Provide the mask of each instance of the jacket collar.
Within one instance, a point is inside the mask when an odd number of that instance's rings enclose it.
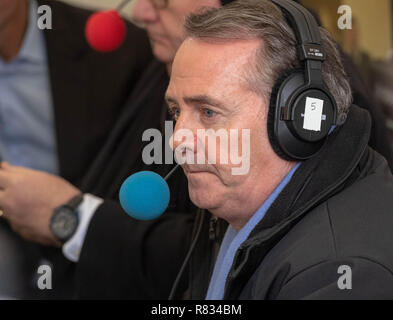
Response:
[[[224,299],[235,299],[240,293],[243,285],[248,280],[272,247],[310,210],[340,191],[349,183],[358,177],[356,168],[367,148],[371,127],[371,121],[368,112],[352,105],[346,124],[332,133],[322,151],[315,157],[303,163],[296,172],[290,182],[276,199],[260,223],[254,228],[249,237],[241,246],[237,252],[231,270],[228,275]]]
[[[54,42],[57,44],[52,49],[56,50],[56,54],[68,59],[80,59],[90,50],[88,45],[81,30],[81,26],[79,21],[74,21],[75,17],[66,10],[63,9],[68,5],[52,0],[37,0],[38,6],[46,5],[50,7],[52,11],[52,29],[45,29],[44,32],[47,42]]]
[[[58,155],[60,175],[74,184],[78,184],[81,172],[81,168],[74,166],[70,166],[70,162],[83,153],[88,138],[86,134],[76,131],[71,134],[70,128],[84,128],[88,127],[89,117],[87,106],[88,98],[87,88],[88,80],[88,73],[86,60],[89,50],[83,35],[83,26],[79,18],[70,13],[69,6],[60,2],[49,0],[37,0],[38,5],[49,5],[52,11],[52,21],[53,25],[51,30],[44,30],[44,35],[46,46],[48,64],[54,110],[54,117],[56,132],[57,151]],[[74,143],[78,140],[78,144]]]

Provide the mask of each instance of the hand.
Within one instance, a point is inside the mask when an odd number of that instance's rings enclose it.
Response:
[[[43,172],[15,166],[2,162],[0,165],[0,207],[4,212],[3,217],[8,220],[13,230],[26,239],[46,245],[57,246],[62,246],[52,233],[50,229],[50,220],[55,208],[67,202],[81,192],[78,189],[63,179],[59,177]]]

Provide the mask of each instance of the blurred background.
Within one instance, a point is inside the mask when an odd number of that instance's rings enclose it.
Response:
[[[110,8],[108,9],[114,8],[121,3],[121,0],[61,0],[64,2],[78,6],[90,9],[105,9]],[[124,9],[122,12],[124,16],[129,16],[130,10],[131,8],[132,10],[133,3],[136,1],[131,1]]]
[[[392,48],[393,40],[393,0],[387,0],[369,1],[367,0],[303,0],[302,2],[306,7],[311,8],[317,12],[323,25],[328,29],[344,50],[352,59],[359,68],[376,99],[386,118],[386,123],[389,133],[391,145],[393,146],[393,52]],[[338,19],[340,16],[337,11],[341,5],[349,5],[352,11],[352,29],[346,30],[341,30],[338,26]]]
[[[328,29],[344,50],[353,60],[359,68],[371,90],[375,93],[375,98],[386,117],[386,124],[389,131],[390,140],[393,147],[393,30],[393,0],[380,0],[376,1],[362,0],[302,0],[303,5],[310,8],[318,14],[323,25]],[[66,2],[91,9],[113,8],[121,2],[120,0],[63,0]],[[338,19],[342,16],[338,12],[338,8],[343,5],[349,5],[352,11],[352,29],[341,30],[338,26]],[[124,16],[128,16],[132,8],[133,2],[131,2],[123,11]]]
[[[317,12],[324,26],[333,34],[336,39],[350,55],[359,60],[360,55],[365,54],[374,60],[385,60],[390,58],[392,48],[393,36],[393,26],[392,22],[393,8],[393,0],[380,0],[376,1],[362,0],[302,0],[301,2],[307,7],[312,9]],[[62,0],[65,2],[79,6],[93,9],[112,8],[116,7],[122,0]],[[341,5],[347,5],[351,7],[353,17],[352,26],[352,30],[340,30],[336,24],[340,15],[337,11]],[[123,14],[126,16],[132,8],[133,2],[132,0],[129,5],[123,10]]]

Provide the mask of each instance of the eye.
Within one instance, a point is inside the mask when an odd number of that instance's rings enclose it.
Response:
[[[207,108],[203,108],[202,110],[203,116],[210,119],[214,117],[216,114],[217,113],[212,110]]]
[[[169,112],[173,119],[173,120],[177,121],[180,115],[180,109],[181,108],[177,107],[174,106],[169,108]]]

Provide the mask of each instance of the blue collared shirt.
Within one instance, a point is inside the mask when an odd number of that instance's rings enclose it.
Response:
[[[257,224],[261,221],[272,204],[285,187],[290,181],[293,175],[300,165],[302,163],[298,163],[288,174],[276,188],[269,197],[241,230],[237,232],[230,224],[228,227],[221,245],[207,293],[206,300],[222,300],[224,295],[225,285],[227,277],[232,265],[235,254],[240,246],[248,237]]]
[[[58,174],[58,164],[54,123],[53,106],[47,60],[45,39],[42,31],[37,26],[38,15],[36,2],[32,0],[29,3],[29,14],[27,30],[19,53],[11,62],[5,62],[0,57],[0,158],[12,164],[49,172],[54,174]]]

